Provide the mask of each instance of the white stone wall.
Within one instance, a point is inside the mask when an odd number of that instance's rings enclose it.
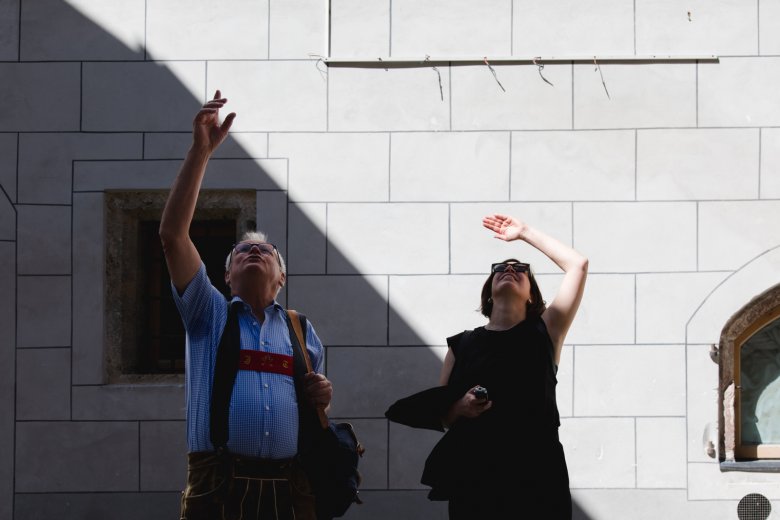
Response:
[[[231,136],[210,164],[204,187],[256,190],[259,223],[287,255],[290,277],[281,301],[308,314],[327,347],[327,371],[335,386],[334,415],[351,421],[368,450],[362,462],[365,505],[352,507],[346,519],[446,518],[445,504],[429,502],[419,478],[424,458],[440,434],[387,423],[383,412],[393,400],[436,383],[447,336],[481,324],[477,295],[491,262],[513,255],[531,261],[548,299],[561,281],[558,267],[524,244],[501,244],[480,226],[486,212],[510,212],[572,245],[590,258],[590,277],[580,312],[568,336],[558,377],[562,432],[578,519],[734,519],[739,499],[749,492],[762,492],[780,508],[780,475],[724,472],[703,451],[706,440],[716,440],[718,371],[707,354],[727,319],[752,297],[780,281],[780,1],[772,0],[563,0],[555,2],[532,0],[241,0],[217,4],[203,0],[0,0],[0,355],[0,518],[170,518],[176,514],[184,473],[184,394],[179,385],[106,385],[103,376],[104,279],[104,192],[117,189],[168,190],[188,146],[192,115],[219,88],[238,114]],[[374,60],[371,65],[327,66],[320,57]],[[381,66],[379,58],[411,58],[414,66]],[[718,56],[705,60],[631,59],[652,56]],[[555,56],[540,69],[527,59]],[[527,61],[506,64],[493,59],[510,55]]]

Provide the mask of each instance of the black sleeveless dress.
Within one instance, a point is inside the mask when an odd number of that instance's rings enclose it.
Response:
[[[456,358],[448,384],[460,396],[477,384],[487,387],[493,407],[475,419],[460,419],[451,427],[434,448],[427,459],[421,482],[432,487],[428,497],[433,500],[450,500],[450,518],[524,518],[521,512],[533,505],[543,510],[545,519],[570,519],[572,509],[567,466],[563,450],[558,438],[560,422],[555,393],[557,368],[553,358],[553,345],[543,320],[534,316],[505,331],[491,331],[481,327],[447,338]]]

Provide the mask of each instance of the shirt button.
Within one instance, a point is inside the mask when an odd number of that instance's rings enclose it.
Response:
[[[268,388],[270,386],[266,383],[263,384],[264,388]]]
[[[270,433],[266,431],[265,434],[265,436],[269,436],[270,434]]]
[[[270,407],[266,405],[265,408],[265,410],[268,410],[266,411],[270,410]]]
[[[257,326],[257,322],[255,321],[253,321],[252,324],[253,326]]]

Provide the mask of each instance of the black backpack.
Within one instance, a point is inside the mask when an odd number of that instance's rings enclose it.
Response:
[[[302,382],[304,374],[312,370],[311,363],[305,346],[306,317],[293,310],[287,310],[287,321],[294,353],[294,376],[299,406],[299,459],[309,479],[315,499],[318,520],[327,520],[344,515],[349,507],[354,503],[363,504],[358,494],[362,479],[358,466],[360,458],[365,450],[357,438],[352,425],[347,422],[335,422],[329,419],[320,408],[316,410],[303,398]]]

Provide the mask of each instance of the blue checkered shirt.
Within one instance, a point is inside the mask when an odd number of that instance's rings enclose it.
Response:
[[[297,452],[298,412],[296,395],[293,377],[281,374],[238,370],[230,404],[228,448],[231,452],[248,456],[276,459],[293,457]],[[214,449],[210,441],[209,411],[216,356],[220,338],[227,319],[228,300],[211,284],[203,264],[181,296],[173,285],[172,291],[186,331],[186,361],[187,439],[189,452],[210,451]],[[283,307],[276,302],[264,309],[264,322],[260,323],[254,316],[250,307],[242,302],[238,309],[241,349],[255,350],[292,356],[293,352]],[[322,374],[324,358],[322,345],[309,321],[306,333],[306,342],[314,370]],[[237,296],[231,301],[242,301]]]

